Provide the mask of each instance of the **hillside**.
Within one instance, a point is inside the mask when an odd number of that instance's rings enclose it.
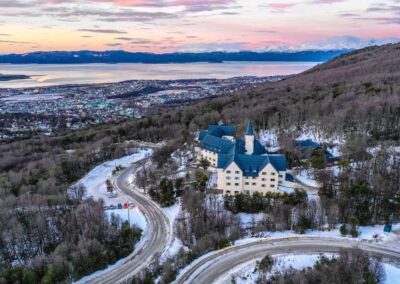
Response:
[[[258,121],[259,125],[269,123],[277,123],[284,127],[292,125],[301,125],[306,122],[308,123],[325,124],[325,128],[330,131],[337,130],[362,134],[369,133],[379,138],[386,138],[399,139],[400,125],[400,43],[378,47],[371,47],[340,56],[303,73],[272,84],[266,84],[246,93],[242,93],[234,97],[225,99],[222,113],[230,119],[236,120],[236,116],[250,117]],[[239,114],[234,110],[239,104],[241,109]]]

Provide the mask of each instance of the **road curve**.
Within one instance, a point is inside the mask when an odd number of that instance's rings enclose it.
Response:
[[[214,283],[219,278],[233,268],[241,264],[263,257],[267,254],[273,255],[287,253],[293,254],[314,253],[335,253],[344,248],[357,247],[367,252],[372,256],[378,256],[383,258],[383,260],[400,261],[400,251],[367,242],[333,238],[305,237],[289,237],[291,238],[267,239],[242,245],[234,246],[223,249],[209,255],[189,266],[188,269],[179,275],[175,283],[181,284],[186,283]]]
[[[133,276],[148,266],[156,256],[161,255],[171,241],[171,232],[170,221],[158,204],[152,201],[150,198],[136,190],[132,190],[128,184],[128,177],[147,159],[144,159],[127,168],[120,173],[114,181],[114,186],[125,194],[134,199],[139,209],[143,214],[146,219],[147,223],[143,238],[142,244],[136,247],[135,251],[129,255],[124,263],[116,267],[110,271],[107,271],[99,276],[85,283],[128,283]]]

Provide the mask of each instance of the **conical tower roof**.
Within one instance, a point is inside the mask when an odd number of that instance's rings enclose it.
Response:
[[[247,126],[245,135],[249,136],[253,136],[254,134],[253,125],[251,120],[249,120]]]

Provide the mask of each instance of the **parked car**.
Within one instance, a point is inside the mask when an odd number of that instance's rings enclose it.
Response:
[[[117,208],[113,205],[110,205],[109,208],[110,209],[114,209]]]
[[[103,206],[104,210],[109,210],[111,208],[108,206]]]
[[[118,209],[122,209],[123,207],[121,203],[118,203]]]
[[[124,209],[126,209],[130,206],[129,205],[128,203],[124,203]]]

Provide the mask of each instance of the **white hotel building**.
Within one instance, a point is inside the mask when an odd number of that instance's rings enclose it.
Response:
[[[211,167],[217,171],[217,189],[221,190],[225,194],[249,193],[258,192],[264,193],[269,192],[281,192],[280,186],[292,186],[291,182],[287,181],[288,176],[286,173],[286,157],[283,155],[270,155],[255,137],[251,121],[249,121],[244,138],[238,139],[234,139],[235,130],[232,126],[218,125],[210,125],[207,130],[203,130],[199,132],[198,140],[200,145],[197,156],[198,162],[202,159],[207,159],[210,163]]]

